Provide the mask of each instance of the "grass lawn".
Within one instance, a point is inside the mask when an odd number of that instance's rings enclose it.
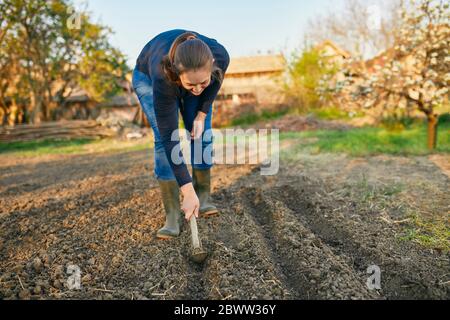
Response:
[[[72,140],[50,140],[23,142],[5,143],[0,143],[0,155],[4,154],[31,157],[52,154],[81,154],[101,152],[132,151],[145,149],[151,147],[150,139],[142,139],[134,141],[123,141],[112,139],[74,139]]]
[[[313,154],[324,153],[345,153],[354,156],[367,156],[379,154],[410,155],[425,155],[431,153],[427,148],[427,132],[426,125],[417,125],[407,129],[397,131],[393,131],[382,128],[374,128],[370,127],[353,129],[346,131],[339,131],[335,130],[283,133],[280,134],[281,139],[298,139],[300,143],[294,151],[296,151],[300,148]],[[450,122],[440,124],[438,134],[438,145],[435,152],[442,153],[450,153]]]
[[[247,126],[263,121],[276,120],[288,114],[289,114],[289,110],[278,111],[274,111],[272,112],[264,110],[261,114],[254,114],[254,113],[243,115],[242,117],[235,119],[231,122],[231,127],[236,126]]]

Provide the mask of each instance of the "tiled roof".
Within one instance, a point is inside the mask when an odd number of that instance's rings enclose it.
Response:
[[[279,72],[284,70],[286,63],[285,58],[281,55],[262,55],[260,56],[253,56],[234,58],[231,59],[229,67],[226,74],[228,75],[241,74],[253,73],[268,72]]]

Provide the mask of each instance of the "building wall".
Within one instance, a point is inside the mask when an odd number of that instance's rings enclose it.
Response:
[[[255,99],[255,103],[259,105],[278,104],[283,103],[283,96],[280,89],[281,87],[281,73],[257,73],[253,74],[248,74],[232,75],[226,76],[219,95],[230,97],[234,105],[241,104],[240,99],[241,96],[249,96],[253,95]]]
[[[134,119],[138,110],[139,106],[129,106],[125,107],[117,107],[101,108],[99,114],[99,118],[107,118],[109,117],[114,118],[121,119],[127,122],[132,122]]]
[[[249,114],[256,114],[266,110],[278,110],[280,106],[284,104],[284,97],[281,91],[282,72],[266,72],[264,73],[238,74],[226,75],[224,82],[215,102],[213,121],[213,126],[221,126],[231,124],[233,120]]]

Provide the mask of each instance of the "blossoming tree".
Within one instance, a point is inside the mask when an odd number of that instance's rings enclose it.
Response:
[[[428,122],[428,148],[435,149],[437,141],[437,125],[439,116],[436,112],[436,107],[444,103],[448,103],[450,79],[450,20],[449,3],[445,0],[410,0],[402,5],[401,28],[394,47],[385,52],[381,58],[369,65],[365,63],[349,63],[341,78],[335,78],[333,82],[326,78],[320,91],[332,92],[335,97],[339,97],[340,103],[351,105],[366,109],[379,107],[390,110],[394,110],[402,105],[401,101],[425,114]]]

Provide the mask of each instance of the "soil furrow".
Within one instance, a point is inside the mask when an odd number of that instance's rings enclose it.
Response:
[[[312,195],[304,193],[309,188],[297,188],[292,184],[282,186],[270,191],[271,195],[279,199],[292,210],[297,218],[318,237],[331,248],[336,255],[344,257],[360,276],[364,277],[369,266],[376,265],[380,267],[382,272],[382,287],[381,294],[390,299],[444,298],[448,297],[448,293],[445,287],[439,288],[438,284],[439,280],[431,274],[425,275],[425,269],[431,266],[415,265],[414,261],[420,260],[420,256],[416,255],[414,246],[400,243],[397,239],[391,239],[389,246],[381,246],[380,243],[386,241],[389,236],[377,222],[375,218],[367,225],[363,219],[360,223],[348,220],[352,213],[340,214],[333,212],[333,208],[327,207],[322,204],[318,207],[314,203],[308,202]],[[411,257],[415,255],[417,259],[406,258],[394,253],[408,250]],[[389,234],[396,234],[390,230]]]
[[[311,232],[296,220],[290,210],[280,202],[265,196],[260,189],[254,188],[245,189],[246,208],[259,225],[267,240],[274,254],[281,265],[285,274],[293,285],[299,298],[304,299],[352,299],[375,298],[376,296],[368,291],[350,268],[341,260]]]

